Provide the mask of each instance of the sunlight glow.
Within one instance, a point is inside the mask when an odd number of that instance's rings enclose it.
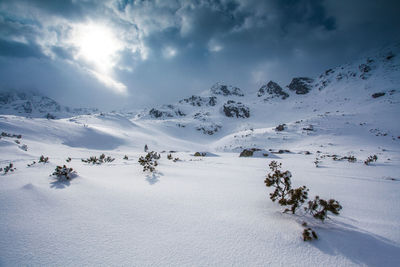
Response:
[[[114,35],[111,29],[105,26],[91,23],[87,25],[79,25],[73,40],[75,44],[79,49],[79,55],[89,62],[95,65],[98,69],[102,70],[106,70],[113,67],[117,61],[116,54],[122,47],[122,45]]]
[[[118,52],[123,49],[123,45],[115,35],[111,28],[101,24],[89,23],[87,24],[80,24],[75,26],[72,38],[71,40],[73,44],[78,50],[78,52],[75,59],[83,61],[90,66],[89,71],[93,76],[107,87],[112,89],[118,93],[126,93],[126,86],[123,84],[115,80],[112,76],[112,71],[118,61]]]

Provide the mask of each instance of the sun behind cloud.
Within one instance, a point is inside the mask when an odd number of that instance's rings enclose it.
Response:
[[[72,44],[78,48],[78,52],[75,56],[75,60],[83,61],[87,67],[89,72],[101,83],[119,93],[126,93],[126,86],[112,77],[113,69],[116,65],[118,61],[118,52],[124,48],[123,44],[116,36],[111,27],[98,23],[91,22],[86,24],[81,24],[75,25],[71,39]]]

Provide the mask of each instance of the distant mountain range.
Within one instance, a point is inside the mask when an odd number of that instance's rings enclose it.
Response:
[[[45,117],[51,119],[59,118],[70,117],[78,115],[94,113],[99,111],[94,108],[72,108],[65,106],[60,105],[59,103],[52,99],[48,97],[35,92],[23,92],[7,91],[5,92],[0,92],[0,114],[16,115],[30,117]]]
[[[171,104],[160,105],[137,112],[119,112],[119,115],[135,123],[158,129],[167,134],[181,138],[188,138],[192,139],[194,135],[211,138],[210,140],[217,140],[235,133],[251,129],[270,127],[302,121],[299,127],[308,128],[307,124],[317,116],[324,116],[328,114],[347,114],[357,113],[364,121],[372,113],[384,112],[388,107],[392,115],[400,112],[399,106],[400,78],[400,45],[398,44],[378,51],[366,57],[347,64],[326,70],[316,77],[295,77],[286,87],[270,80],[252,93],[234,86],[221,83],[217,83],[207,90],[197,95],[193,95]],[[96,117],[100,111],[92,108],[71,108],[61,105],[52,99],[35,93],[27,92],[0,92],[0,114],[18,115],[27,117],[57,119],[92,114]],[[374,118],[378,121],[385,117],[383,113]],[[393,136],[398,134],[393,132]]]

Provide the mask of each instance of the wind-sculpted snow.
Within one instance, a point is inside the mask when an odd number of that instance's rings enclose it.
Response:
[[[104,150],[110,150],[118,148],[120,145],[124,144],[124,140],[115,136],[97,130],[92,128],[83,128],[82,131],[73,135],[66,136],[64,139],[63,144],[72,147],[85,148],[89,149]]]

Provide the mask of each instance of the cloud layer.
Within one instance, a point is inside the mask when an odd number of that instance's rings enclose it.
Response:
[[[220,81],[240,86],[245,90],[255,90],[270,79],[286,84],[295,75],[312,76],[326,68],[348,61],[375,47],[386,45],[399,40],[400,19],[398,15],[400,4],[394,0],[349,1],[321,0],[275,0],[263,1],[251,0],[187,1],[181,0],[161,1],[107,0],[103,1],[45,0],[2,0],[0,4],[0,89],[36,89],[70,105],[94,105],[107,108],[140,107],[171,101],[209,88],[213,83]]]

